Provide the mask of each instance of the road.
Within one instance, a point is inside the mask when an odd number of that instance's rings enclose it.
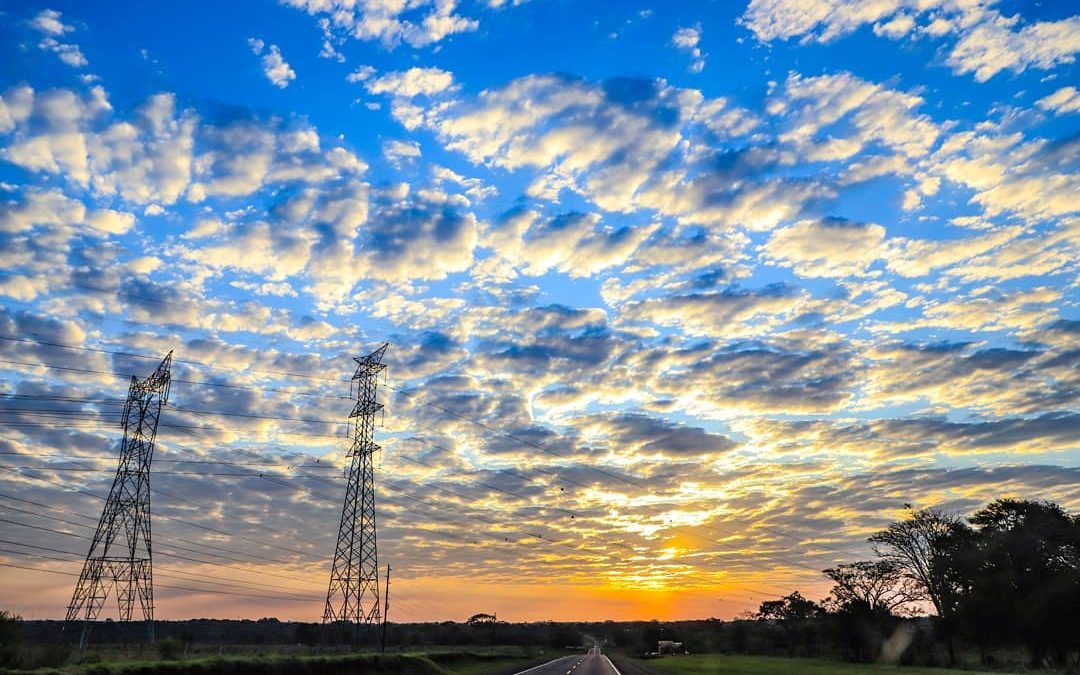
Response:
[[[520,672],[514,675],[621,675],[607,656],[603,655],[598,647],[593,646],[585,655],[575,655],[558,658],[548,662]]]

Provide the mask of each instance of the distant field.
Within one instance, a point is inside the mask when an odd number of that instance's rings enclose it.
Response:
[[[785,675],[789,674],[810,675],[878,675],[893,673],[897,675],[1002,675],[1000,671],[993,673],[982,671],[919,667],[908,667],[850,663],[817,659],[784,658],[768,657],[716,655],[709,654],[665,657],[647,660],[633,660],[638,664],[661,675]]]
[[[17,674],[24,675],[249,675],[256,673],[271,675],[508,675],[559,655],[527,656],[522,653],[433,651],[395,654],[354,653],[323,656],[308,656],[273,654],[255,655],[231,655],[156,660],[136,659],[117,659],[108,661],[64,663],[42,668],[0,668],[0,675]]]

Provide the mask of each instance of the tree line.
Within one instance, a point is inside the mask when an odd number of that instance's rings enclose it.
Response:
[[[903,659],[906,651],[944,647],[949,664],[957,664],[960,650],[976,651],[984,665],[991,665],[1002,649],[1023,649],[1031,667],[1080,668],[1080,514],[1072,514],[1055,503],[1001,498],[981,508],[966,520],[937,509],[916,510],[907,505],[906,517],[869,537],[875,557],[823,570],[834,586],[822,602],[807,600],[798,590],[783,598],[762,603],[752,618],[778,626],[789,650],[813,651],[828,641],[852,660]],[[917,641],[919,622],[902,620],[926,615],[931,634]],[[908,654],[905,659],[926,660],[926,654]]]

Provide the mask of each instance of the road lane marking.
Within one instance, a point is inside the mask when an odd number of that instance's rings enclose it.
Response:
[[[513,674],[516,675],[524,675],[531,672],[544,667],[549,666],[557,661],[573,657],[567,657],[559,657],[530,668],[526,670]]]
[[[618,670],[610,659],[610,658],[605,655],[600,655],[605,659],[612,669],[616,675],[622,675],[620,671]]]

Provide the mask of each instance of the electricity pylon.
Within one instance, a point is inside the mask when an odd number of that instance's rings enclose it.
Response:
[[[353,441],[347,456],[351,461],[348,468],[346,490],[323,618],[323,624],[344,622],[353,624],[354,632],[361,625],[378,623],[381,618],[375,512],[373,455],[380,447],[373,442],[375,416],[384,406],[375,400],[378,376],[387,366],[381,362],[389,343],[385,344],[367,356],[354,357],[357,367],[352,379],[357,385],[357,400],[350,417],[353,422]]]
[[[139,602],[150,642],[154,642],[154,612],[152,574],[150,504],[150,468],[161,409],[168,399],[172,356],[171,350],[152,375],[142,380],[132,376],[122,418],[123,438],[117,471],[66,614],[66,622],[83,621],[79,648],[85,647],[91,623],[97,618],[111,589],[115,593],[119,608],[119,621],[130,623],[136,598]]]

